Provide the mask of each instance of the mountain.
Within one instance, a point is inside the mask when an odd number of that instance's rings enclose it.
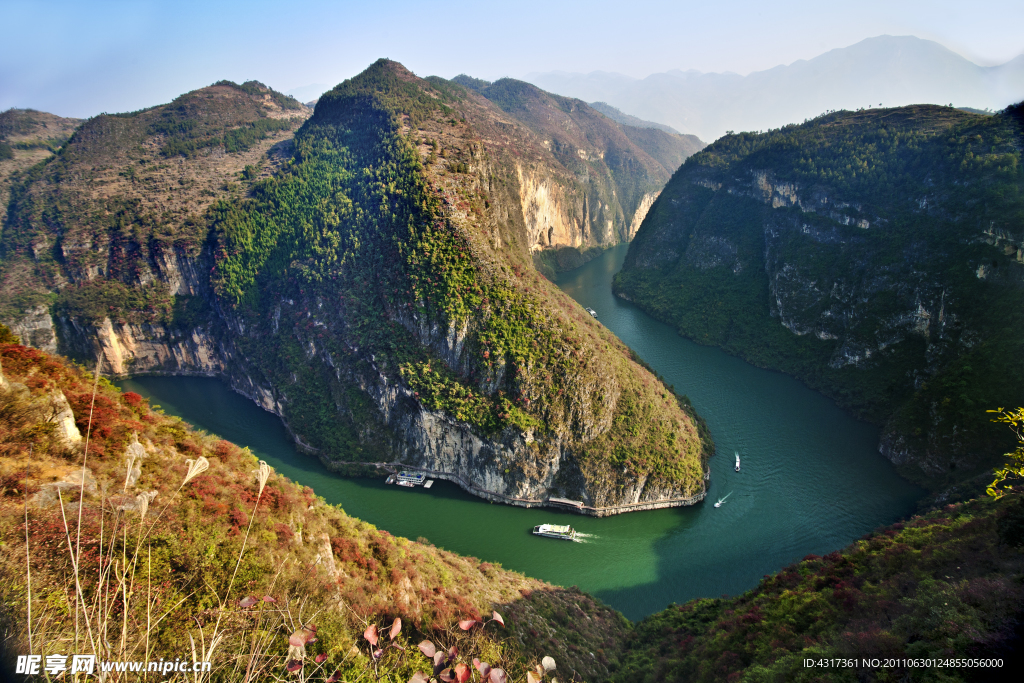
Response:
[[[261,85],[220,83],[141,113],[98,117],[83,124],[56,157],[16,179],[2,244],[4,287],[29,290],[20,303],[11,301],[2,316],[21,337],[82,359],[102,358],[107,372],[118,376],[143,372],[217,375],[284,420],[299,445],[337,470],[378,475],[377,462],[422,468],[491,500],[532,507],[560,497],[582,502],[584,513],[599,515],[701,501],[711,437],[686,400],[672,394],[606,329],[533,269],[533,254],[557,247],[601,247],[627,240],[670,173],[613,121],[578,102],[549,95],[523,82],[497,82],[484,95],[440,78],[418,78],[396,63],[383,60],[320,97],[312,117],[302,105]],[[658,136],[677,144],[668,134],[652,130],[641,142],[653,150]]]
[[[3,206],[16,212],[5,220],[0,265],[0,314],[28,344],[54,352],[58,347],[50,312],[54,292],[69,285],[80,293],[80,302],[100,312],[109,296],[126,296],[129,288],[139,285],[138,305],[150,309],[132,320],[153,321],[171,306],[172,290],[181,290],[180,279],[167,285],[133,264],[178,249],[199,253],[206,234],[204,213],[215,200],[240,192],[240,173],[253,178],[269,175],[288,158],[293,131],[311,114],[300,103],[253,81],[242,85],[225,82],[181,96],[170,104],[129,114],[100,115],[81,124],[54,157],[51,150],[39,151],[2,180],[11,187],[11,198]],[[99,281],[123,282],[116,295]],[[75,121],[63,120],[61,134],[66,137]]]
[[[405,622],[397,642],[406,648],[404,672],[430,666],[414,645],[424,638],[445,643],[459,619],[479,619],[497,609],[505,621],[475,628],[454,640],[465,663],[477,655],[515,674],[549,654],[565,672],[575,670],[590,680],[603,680],[616,661],[629,625],[621,615],[576,590],[559,588],[485,562],[398,537],[355,518],[264,466],[248,451],[152,409],[140,395],[121,391],[65,360],[22,345],[0,325],[0,542],[19,551],[21,562],[0,565],[0,616],[15,628],[0,648],[0,660],[14,672],[14,655],[29,652],[30,637],[36,654],[68,654],[61,643],[83,632],[115,634],[99,643],[85,636],[74,651],[98,654],[104,661],[172,660],[198,643],[221,642],[206,659],[214,664],[209,680],[229,681],[278,679],[287,662],[304,661],[305,680],[323,680],[340,670],[347,681],[362,678],[373,665],[369,645],[360,635],[370,622],[386,631],[396,617]],[[312,624],[317,641],[292,641],[300,626]],[[88,619],[74,601],[47,596],[84,594]],[[391,668],[400,652],[389,649],[382,663]],[[69,552],[64,520],[70,522],[70,539],[79,552]],[[603,644],[609,652],[596,659],[587,654]],[[577,624],[547,615],[576,615]]]
[[[1000,109],[1024,97],[1024,54],[995,68],[978,66],[937,43],[910,36],[878,36],[815,57],[743,76],[675,70],[638,79],[605,72],[585,74],[557,72],[530,75],[525,79],[551,92],[592,101],[603,101],[630,114],[664,124],[707,140],[715,140],[728,130],[745,131],[765,130],[812,118],[830,110],[929,103]]]
[[[987,472],[1008,448],[1007,436],[984,411],[1024,403],[1024,180],[1020,156],[1024,140],[1018,107],[995,116],[977,115],[947,107],[923,106],[834,113],[762,134],[727,135],[686,161],[653,206],[631,245],[615,291],[675,327],[686,337],[723,348],[758,365],[791,373],[882,427],[880,449],[907,477],[937,489]]]
[[[78,119],[66,118],[29,109],[11,109],[0,113],[0,226],[5,222],[12,177],[48,158],[69,139],[75,128],[82,122]]]

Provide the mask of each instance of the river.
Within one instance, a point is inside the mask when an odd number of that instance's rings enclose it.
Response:
[[[138,377],[118,383],[203,429],[251,449],[279,472],[314,489],[317,494],[351,514],[395,534],[414,539],[423,537],[439,547],[492,562],[559,585],[574,585],[595,595],[633,619],[693,598],[739,594],[794,560],[839,549],[868,531],[912,513],[923,491],[899,477],[877,450],[878,429],[858,420],[787,375],[756,368],[715,348],[696,345],[611,293],[610,280],[620,268],[626,252],[625,244],[558,278],[558,286],[582,304],[597,310],[600,320],[689,399],[711,427],[718,451],[712,459],[709,501],[696,507],[632,513],[599,519],[544,509],[529,510],[484,502],[443,481],[430,490],[397,488],[372,479],[347,479],[331,474],[313,457],[296,452],[279,420],[214,379],[174,377]],[[528,530],[542,522],[569,523],[586,535],[582,544],[533,537]],[[742,472],[733,472],[735,452],[742,457]],[[716,510],[710,503],[729,494],[724,504]]]

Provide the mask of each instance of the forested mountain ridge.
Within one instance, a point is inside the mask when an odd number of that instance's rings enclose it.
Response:
[[[209,183],[189,193],[190,172],[214,158],[241,165],[220,120],[200,105],[216,99],[201,91],[184,97],[196,107],[167,106],[127,117],[100,117],[84,125],[56,159],[20,179],[3,239],[5,262],[31,264],[63,352],[102,359],[111,373],[156,372],[222,375],[240,391],[283,418],[298,442],[332,466],[397,460],[452,479],[475,494],[517,504],[542,504],[555,495],[584,501],[594,515],[701,500],[710,439],[699,417],[638,364],[616,338],[532,269],[531,254],[561,233],[587,244],[615,243],[626,236],[623,203],[636,209],[659,187],[659,165],[620,133],[605,148],[585,139],[568,154],[483,96],[440,78],[422,79],[386,59],[320,97],[314,114],[288,142],[245,164],[222,187]],[[184,190],[148,199],[123,192],[115,179],[139,173],[128,153],[142,145],[173,160]],[[82,191],[64,194],[61,179],[73,178]],[[100,163],[107,150],[122,163]]]
[[[622,124],[642,128],[655,128],[672,134],[681,135],[678,131],[671,127],[663,124],[647,121],[625,113],[619,109],[605,102],[590,102],[590,106],[610,118]],[[687,137],[697,139],[696,136],[684,136]],[[706,146],[705,142],[700,145]]]
[[[1024,202],[1021,165],[1022,132],[1015,108],[997,116],[980,116],[945,107],[914,107],[828,114],[807,123],[770,131],[726,136],[688,160],[674,176],[644,222],[615,281],[615,290],[701,343],[718,345],[759,365],[788,371],[883,426],[881,451],[912,478],[936,487],[985,470],[1005,449],[1005,434],[988,420],[985,410],[1024,403],[1022,358],[1024,285]]]

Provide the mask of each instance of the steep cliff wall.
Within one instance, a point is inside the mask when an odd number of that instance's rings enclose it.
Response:
[[[571,248],[577,257],[569,261],[576,264],[595,248],[603,248],[631,239],[661,187],[688,156],[705,146],[698,139],[666,131],[618,123],[581,101],[552,95],[524,82],[508,79],[490,83],[459,75],[455,80],[517,122],[519,143],[533,163],[517,165],[531,251],[538,252]],[[508,129],[494,128],[492,142],[508,138]],[[540,261],[559,271],[560,260],[543,255]]]
[[[661,192],[646,193],[642,199],[634,214],[627,233],[627,239],[631,240],[635,236],[647,214]]]
[[[616,189],[579,182],[557,161],[537,133],[487,99],[438,78],[425,81],[386,61],[321,98],[316,113],[295,136],[284,127],[262,146],[264,156],[168,141],[156,109],[148,115],[157,123],[95,121],[58,159],[63,173],[99,159],[139,170],[129,151],[150,148],[158,170],[173,171],[188,184],[195,176],[199,193],[185,193],[173,216],[153,214],[153,198],[136,197],[132,182],[110,197],[88,199],[96,179],[84,178],[67,192],[56,183],[57,168],[43,167],[18,188],[14,229],[4,233],[9,255],[36,261],[34,276],[55,294],[51,317],[61,351],[82,359],[102,357],[107,372],[221,375],[242,393],[281,417],[301,446],[339,469],[355,463],[399,462],[450,477],[471,492],[515,504],[544,504],[551,496],[582,500],[592,514],[693,503],[702,498],[710,440],[698,417],[630,358],[618,340],[532,269],[529,255],[543,242],[585,244],[620,239],[593,227],[591,196]],[[243,97],[228,109],[233,118],[248,115],[243,95],[219,85],[212,97]],[[54,226],[42,219],[52,203],[68,207],[68,221]],[[217,173],[228,172],[223,193],[201,188],[215,188]],[[618,227],[625,229],[621,205],[616,204]]]
[[[884,427],[879,450],[911,477],[936,486],[977,473],[996,460],[1008,445],[983,411],[1024,401],[1020,355],[1024,321],[1018,311],[1024,300],[1024,270],[1018,257],[1021,211],[1020,128],[1009,116],[981,117],[947,108],[923,106],[873,112],[842,112],[762,135],[746,134],[724,138],[688,161],[656,201],[633,242],[615,289],[702,343],[717,344],[756,363],[789,371]]]
[[[557,181],[533,169],[525,169],[517,164],[516,169],[519,186],[520,201],[531,251],[568,246],[578,247],[603,241],[604,234],[594,237],[590,228],[589,213],[575,203],[574,198],[567,197],[564,189],[558,185]]]

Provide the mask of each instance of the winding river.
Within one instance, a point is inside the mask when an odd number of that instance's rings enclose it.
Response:
[[[715,348],[700,346],[678,336],[672,329],[611,295],[610,280],[621,266],[627,247],[623,245],[560,277],[558,285],[583,305],[595,309],[603,322],[681,392],[686,393],[711,427],[718,451],[711,464],[710,501],[695,507],[634,513],[599,519],[545,509],[531,510],[487,503],[439,480],[430,491],[401,489],[372,479],[345,479],[329,473],[314,457],[297,453],[278,419],[213,379],[173,377],[138,377],[119,383],[123,389],[138,392],[163,408],[201,428],[248,447],[282,474],[311,487],[329,502],[396,535],[427,539],[436,545],[561,585],[574,585],[599,597],[633,620],[691,598],[737,594],[754,586],[759,579],[810,553],[823,554],[840,548],[867,532],[911,513],[923,491],[899,478],[889,463],[876,452],[877,429],[850,416],[830,401],[786,375],[754,367]],[[570,523],[586,536],[582,544],[532,537],[530,527],[543,522]],[[733,472],[735,452],[742,456],[742,473]],[[729,494],[724,504],[716,510],[710,502]]]

